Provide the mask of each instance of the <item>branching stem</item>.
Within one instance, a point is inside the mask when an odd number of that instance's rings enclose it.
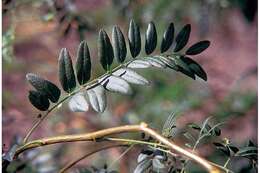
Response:
[[[85,134],[73,135],[67,135],[54,137],[44,138],[32,141],[25,144],[16,150],[15,157],[18,157],[19,154],[25,151],[30,149],[53,144],[69,142],[84,141],[91,141],[94,139],[101,139],[107,136],[123,133],[134,132],[143,132],[149,135],[163,144],[169,147],[169,149],[174,151],[192,160],[193,160],[202,166],[206,169],[211,173],[221,173],[220,169],[215,166],[214,166],[208,161],[204,159],[190,151],[186,150],[179,146],[174,143],[168,139],[162,136],[158,133],[152,129],[148,127],[149,126],[145,123],[141,123],[140,125],[128,125],[110,128],[90,133]]]

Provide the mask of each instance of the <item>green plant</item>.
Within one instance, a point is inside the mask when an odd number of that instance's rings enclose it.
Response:
[[[212,173],[224,171],[232,172],[226,168],[227,164],[223,166],[210,162],[194,153],[196,148],[204,137],[215,136],[219,136],[221,132],[218,127],[221,123],[210,127],[208,118],[201,126],[194,124],[189,125],[192,129],[199,130],[198,138],[191,144],[186,144],[186,146],[192,146],[192,151],[183,148],[173,142],[174,134],[176,127],[174,114],[171,114],[165,124],[161,133],[158,132],[151,128],[145,123],[138,125],[129,125],[110,128],[90,133],[71,135],[58,136],[28,141],[32,133],[38,128],[42,121],[67,101],[70,109],[75,112],[88,111],[89,105],[97,112],[103,113],[107,105],[106,92],[116,92],[124,94],[131,94],[132,90],[129,84],[148,85],[149,81],[134,71],[134,69],[155,67],[160,69],[164,69],[168,68],[182,73],[195,80],[197,76],[207,81],[207,74],[199,64],[187,56],[199,54],[209,47],[210,42],[206,40],[195,43],[185,51],[182,50],[186,45],[190,37],[191,27],[190,23],[184,26],[174,39],[175,28],[172,22],[164,33],[160,46],[161,53],[156,55],[152,55],[157,45],[157,35],[156,28],[153,22],[150,22],[145,33],[145,53],[148,55],[144,57],[139,57],[141,49],[141,35],[139,26],[131,19],[128,33],[128,37],[130,52],[133,59],[125,62],[127,53],[126,42],[123,34],[118,26],[113,27],[112,38],[112,44],[105,30],[101,29],[99,33],[98,42],[98,56],[105,73],[98,77],[91,80],[91,60],[87,42],[83,40],[79,45],[76,62],[74,68],[69,51],[65,48],[62,49],[59,56],[59,78],[63,92],[53,83],[35,74],[30,73],[25,76],[34,89],[29,91],[29,100],[34,107],[41,111],[36,122],[28,132],[21,143],[13,146],[4,158],[3,167],[7,169],[10,162],[18,158],[19,154],[32,148],[59,143],[82,141],[91,141],[97,143],[106,141],[111,143],[109,145],[101,147],[94,151],[91,151],[63,168],[61,172],[65,171],[81,160],[92,154],[111,147],[127,147],[131,148],[136,145],[145,146],[143,150],[138,157],[138,164],[135,170],[136,173],[148,170],[170,172],[184,172],[189,159],[193,160]],[[142,133],[141,139],[130,139],[111,137],[113,135],[132,132]],[[256,147],[250,148],[244,152],[250,152],[250,156],[255,155]],[[101,169],[95,168],[93,172],[107,172],[107,166]],[[193,139],[192,134],[187,132],[183,135],[189,139]],[[118,66],[112,68],[114,58],[117,58]],[[174,46],[173,53],[166,53],[173,44]],[[177,161],[181,161],[180,165],[174,166]],[[81,172],[88,172],[87,168]],[[165,165],[168,160],[171,164]]]

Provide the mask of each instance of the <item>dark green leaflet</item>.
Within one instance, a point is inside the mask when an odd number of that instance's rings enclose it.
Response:
[[[59,88],[56,85],[49,81],[42,78],[37,75],[32,73],[28,73],[26,76],[27,79],[34,88],[38,91],[42,93],[47,96],[47,98],[51,100],[54,103],[56,103],[59,99],[61,93]]]
[[[161,53],[164,53],[165,52],[169,49],[173,42],[174,38],[174,25],[175,24],[171,23],[170,24],[164,33],[161,44]]]
[[[63,48],[60,53],[59,58],[59,79],[63,89],[68,93],[72,92],[75,88],[76,86],[76,82],[73,67],[71,58],[69,54],[69,53],[66,48]]]
[[[82,41],[79,46],[78,48],[76,64],[76,69],[77,79],[79,83],[79,84],[83,85],[84,84],[90,79],[91,75],[91,62],[89,50],[88,46],[86,41]]]
[[[206,40],[198,42],[193,45],[186,51],[186,55],[195,55],[199,54],[205,50],[210,46],[210,41]]]
[[[190,36],[191,26],[192,25],[188,24],[187,25],[186,24],[178,34],[176,37],[176,45],[174,51],[174,52],[178,52],[179,51],[183,48],[185,47],[188,42]]]
[[[118,26],[114,26],[113,28],[112,35],[112,40],[114,53],[115,57],[119,63],[123,63],[126,57],[127,52],[125,40],[123,34]]]
[[[195,74],[204,80],[207,81],[207,75],[203,68],[195,61],[188,57],[181,57],[181,58],[189,67]]]
[[[178,67],[178,71],[179,71],[195,80],[196,79],[194,73],[190,68],[188,64],[184,61],[182,57],[178,57],[180,58],[176,58],[175,61]]]
[[[131,54],[134,59],[140,52],[141,50],[141,38],[139,26],[133,21],[135,20],[131,20],[130,22],[128,34],[129,44]]]
[[[155,49],[157,44],[157,35],[156,28],[153,22],[150,22],[148,25],[148,26],[145,37],[145,50],[147,55],[151,54]]]
[[[98,54],[100,61],[101,64],[103,68],[107,71],[108,71],[110,67],[113,62],[114,55],[113,53],[113,49],[109,38],[106,32],[102,29],[101,29],[99,33],[98,44]]]
[[[229,149],[235,153],[237,153],[239,150],[237,147],[230,145],[227,147],[231,148]]]
[[[38,109],[42,111],[46,111],[49,107],[50,104],[48,99],[47,96],[38,91],[29,90],[31,91],[29,91],[29,95],[28,97],[32,105]]]
[[[200,132],[201,128],[199,125],[198,125],[194,123],[189,123],[187,126],[196,130],[199,130]]]

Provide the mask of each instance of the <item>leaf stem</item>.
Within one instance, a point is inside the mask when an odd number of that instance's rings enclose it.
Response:
[[[225,163],[223,167],[226,168],[229,163],[231,159],[230,156]]]
[[[123,153],[120,154],[120,155],[116,160],[112,161],[108,167],[107,166],[107,170],[110,170],[119,160],[133,148],[135,144],[130,145]]]

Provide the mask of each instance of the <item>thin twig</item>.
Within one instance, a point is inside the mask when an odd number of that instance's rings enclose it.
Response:
[[[111,169],[114,165],[115,164],[127,153],[133,148],[135,144],[130,145],[123,153],[122,152],[118,158],[115,159],[117,160],[112,161],[108,167],[107,166],[107,170]]]
[[[88,152],[88,153],[73,161],[69,163],[59,171],[59,173],[63,173],[67,171],[69,169],[75,165],[79,162],[92,155],[100,151],[112,148],[119,147],[125,147],[129,146],[128,143],[125,142],[125,143],[122,142],[117,144],[115,143],[109,145],[103,146],[102,146],[90,152]]]

